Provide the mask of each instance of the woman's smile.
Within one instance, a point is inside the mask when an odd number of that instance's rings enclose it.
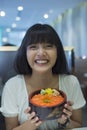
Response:
[[[37,59],[36,58],[35,63],[40,64],[46,64],[50,61],[49,60],[45,59]]]

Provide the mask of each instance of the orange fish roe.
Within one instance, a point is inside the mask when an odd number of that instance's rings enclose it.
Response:
[[[64,96],[63,98],[60,94],[56,96],[52,94],[37,94],[35,95],[31,98],[31,102],[35,105],[45,107],[45,106],[48,107],[54,106],[59,104],[63,102],[64,100]]]

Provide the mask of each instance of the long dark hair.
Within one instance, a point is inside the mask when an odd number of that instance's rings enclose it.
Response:
[[[20,47],[19,47],[15,61],[15,69],[18,74],[30,74],[30,75],[32,74],[32,70],[27,61],[26,54],[27,47],[31,44],[44,43],[44,42],[47,43],[54,44],[56,46],[57,50],[57,59],[55,64],[53,68],[52,69],[53,74],[69,74],[68,66],[64,50],[62,44],[62,43],[57,33],[54,29],[54,28],[47,24],[36,24],[32,26],[27,30],[27,31],[23,39]]]

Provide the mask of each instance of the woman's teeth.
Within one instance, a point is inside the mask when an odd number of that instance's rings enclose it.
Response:
[[[47,60],[36,60],[36,63],[43,64],[47,63],[49,61]]]

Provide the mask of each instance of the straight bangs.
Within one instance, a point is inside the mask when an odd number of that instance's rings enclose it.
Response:
[[[28,45],[40,43],[42,44],[43,43],[55,44],[55,41],[53,35],[55,34],[51,34],[53,33],[45,30],[40,30],[42,31],[38,30],[36,31],[31,32],[30,37],[30,41],[29,39]]]

